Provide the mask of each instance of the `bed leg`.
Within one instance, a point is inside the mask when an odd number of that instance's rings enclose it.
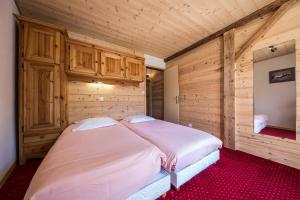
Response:
[[[162,198],[166,198],[167,194],[168,193],[164,193],[162,196]]]

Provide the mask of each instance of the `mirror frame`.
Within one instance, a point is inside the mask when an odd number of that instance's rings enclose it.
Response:
[[[297,31],[297,29],[294,31],[289,32],[291,33],[287,33],[285,32],[280,34],[272,37],[265,38],[253,45],[253,46],[250,50],[251,56],[251,60],[252,88],[251,98],[252,100],[252,121],[251,125],[252,129],[251,135],[255,137],[262,137],[284,141],[286,141],[294,143],[300,143],[300,39],[299,28]],[[263,135],[254,133],[253,129],[254,125],[254,119],[253,121],[254,115],[254,80],[253,76],[254,68],[253,55],[254,51],[261,49],[265,47],[270,46],[274,44],[274,40],[277,44],[289,41],[294,39],[295,45],[296,63],[295,67],[296,91],[296,140],[293,140],[285,138],[281,138],[273,136]]]
[[[299,49],[297,50],[296,44],[297,40],[295,39],[291,39],[289,40],[277,42],[279,41],[276,41],[275,45],[274,42],[265,46],[261,46],[264,44],[259,45],[259,48],[254,45],[256,48],[251,49],[252,73],[252,130],[253,134],[258,135],[264,137],[269,137],[283,140],[294,141],[299,141],[300,144],[299,126],[299,122],[300,123],[298,119],[300,114],[300,110],[298,107],[299,103],[298,102],[300,97],[298,92],[299,90],[299,86],[298,86],[300,81],[297,80],[297,76],[298,78],[300,74],[298,71],[298,77],[297,74],[297,68],[299,71],[299,57],[297,60],[297,52],[299,53]],[[255,129],[254,124],[255,109],[254,100],[255,99],[254,92],[254,66],[255,64],[254,59],[254,55],[255,51],[256,51],[266,48],[270,46],[275,46],[279,44],[287,43],[288,42],[292,42],[294,43],[295,63],[295,72],[294,77],[295,75],[296,93],[296,116],[295,120],[296,122],[295,133],[296,135],[295,140],[293,139],[277,137],[278,136],[263,135],[259,133],[255,133],[254,130]],[[283,68],[292,68],[289,66],[285,67]],[[257,61],[259,62],[263,61],[262,59],[261,61]]]

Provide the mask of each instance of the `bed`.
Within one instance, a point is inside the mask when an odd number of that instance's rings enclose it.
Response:
[[[71,125],[65,130],[48,153],[42,162],[33,178],[27,191],[24,199],[40,200],[47,199],[53,199],[57,200],[68,199],[112,199],[117,200],[132,199],[143,196],[139,199],[155,199],[169,190],[170,186],[170,176],[161,169],[161,162],[165,159],[165,155],[156,147],[138,136],[120,123],[118,121],[115,125],[77,132],[71,131],[79,125]]]
[[[155,145],[166,154],[167,158],[165,163],[163,163],[163,167],[171,174],[171,184],[178,189],[183,184],[189,180],[194,176],[212,164],[218,161],[220,157],[219,150],[222,146],[222,142],[214,136],[208,133],[199,130],[160,120],[153,120],[135,123],[130,123],[129,121],[123,120],[121,122],[137,134]]]
[[[264,129],[268,124],[268,116],[263,114],[259,114],[261,115],[254,115],[254,132],[256,133],[260,133],[262,129]]]

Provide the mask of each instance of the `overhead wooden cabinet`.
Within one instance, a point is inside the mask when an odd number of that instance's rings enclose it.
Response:
[[[139,59],[128,57],[125,58],[126,74],[126,78],[130,80],[137,81],[143,81],[144,79],[145,74],[144,72],[145,68],[144,64],[144,60],[140,59]]]
[[[98,61],[96,61],[97,51],[91,46],[93,45],[88,45],[73,43],[69,43],[68,46],[69,65],[69,69],[72,73],[80,75],[86,75],[97,76],[98,74]]]
[[[123,57],[119,54],[107,52],[102,52],[104,51],[100,52],[101,56],[101,74],[103,78],[122,79],[124,79],[124,68]]]
[[[59,64],[60,62],[60,38],[61,40],[60,32],[54,29],[53,29],[43,26],[31,23],[24,23],[23,25],[24,43],[25,58],[33,61],[37,61],[50,63],[54,63]]]
[[[26,159],[40,157],[44,156],[53,144],[66,125],[65,110],[66,105],[65,100],[66,91],[65,88],[64,53],[64,39],[63,30],[38,21],[22,17],[19,17],[20,22],[19,43],[20,48],[19,69],[19,159],[21,164],[25,163]]]
[[[68,40],[67,45],[67,66],[66,70],[68,74],[77,76],[77,78],[81,76],[90,77],[94,79],[98,79],[119,80],[140,82],[144,80],[144,59],[139,57],[135,57],[123,53],[117,52],[107,49],[102,48],[94,45],[88,44],[74,40]]]

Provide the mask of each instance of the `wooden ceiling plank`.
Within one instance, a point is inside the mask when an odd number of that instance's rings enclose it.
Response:
[[[234,28],[236,28],[245,24],[253,20],[258,17],[262,16],[266,14],[274,11],[280,7],[283,4],[289,1],[290,0],[277,0],[272,3],[266,6],[237,21],[222,29],[206,37],[187,47],[168,57],[164,59],[166,63],[167,62],[188,52],[208,42],[221,36],[226,32]]]
[[[159,34],[160,39],[168,41],[172,43],[177,40],[187,41],[191,42],[192,40],[188,31],[184,31],[188,28],[186,28],[186,24],[182,24],[177,19],[176,23],[171,16],[166,17],[163,22],[165,21],[169,23],[165,24],[162,23],[158,24],[153,24],[153,19],[157,18],[158,14],[153,16],[148,17],[149,12],[148,11],[147,15],[142,14],[137,17],[142,19],[131,22],[135,24],[140,26],[137,27],[142,27],[146,24],[150,24],[156,30],[160,30],[153,33],[161,33],[168,32],[172,34],[165,35]],[[142,1],[137,2],[142,4],[140,5],[138,4],[134,6],[126,5],[128,6],[123,6],[120,10],[120,11],[124,10],[124,8],[128,10],[124,11],[127,13],[133,10],[131,9],[134,8],[137,10],[144,6],[148,7],[152,5],[148,4],[144,4],[148,2]],[[152,30],[149,30],[146,35],[144,35],[145,38],[148,34],[149,36],[149,40],[151,37],[151,41],[156,36],[152,37],[150,35],[149,32]],[[144,14],[149,9],[143,9]],[[152,11],[158,10],[155,6],[152,10],[154,10]],[[113,4],[109,3],[110,1],[107,3],[112,5],[110,6],[113,6]],[[132,15],[135,13],[131,13]],[[181,33],[184,32],[184,34]]]
[[[151,16],[141,15],[143,14],[140,15],[137,17],[142,19],[140,20],[132,20],[134,21],[130,22],[131,24],[133,23],[137,25],[139,25],[139,27],[145,26],[145,24],[150,24],[149,30],[153,27],[157,29],[161,29],[160,33],[165,32],[162,30],[166,30],[169,31],[177,37],[182,37],[182,39],[186,40],[190,40],[190,38],[187,31],[182,31],[185,33],[183,34],[179,34],[179,30],[183,30],[180,28],[185,27],[185,24],[180,23],[179,21],[176,23],[175,24],[173,20],[167,21],[169,23],[165,24],[159,23],[154,24],[153,21],[159,14]],[[125,11],[128,15],[129,11],[132,15],[136,14],[133,12],[135,11],[131,9],[134,8],[137,10],[141,8],[145,2],[144,1],[140,1],[141,5],[132,6],[126,5],[128,6],[123,6],[121,10],[120,8],[120,11],[124,10],[124,8],[126,9]],[[165,20],[172,19],[172,17],[170,16]],[[157,8],[153,8],[152,11],[158,10]],[[112,7],[114,5],[109,2],[106,4],[111,4]],[[143,12],[148,11],[145,9],[143,9]],[[125,17],[125,15],[124,15],[120,17]],[[147,6],[150,6],[150,4],[148,5],[147,3]],[[148,12],[148,14],[150,13],[152,12]],[[130,18],[133,19],[133,17]]]
[[[213,27],[214,25],[211,21],[211,20],[201,13],[201,9],[194,5],[196,3],[190,0],[190,1],[187,2],[191,5],[190,10],[191,11],[187,12],[183,15],[181,16],[189,23],[194,24],[195,28],[199,29],[200,30],[202,34],[199,35],[206,34],[202,36],[208,35],[208,34],[213,31],[212,25]],[[198,19],[201,15],[202,19],[203,20],[198,20]],[[176,16],[177,15],[181,13],[176,12]],[[171,0],[170,0],[168,1],[175,2]],[[186,2],[188,1],[183,1]]]
[[[199,19],[200,17],[204,19],[210,23],[205,26],[210,26],[210,29],[212,29],[214,33],[218,28],[219,27],[223,25],[222,20],[221,21],[217,15],[216,16],[217,7],[218,7],[214,1],[209,1],[211,2],[205,1],[190,1],[191,7],[192,10],[198,14],[195,16],[193,16],[194,19],[200,21]]]
[[[104,36],[99,35],[99,32],[95,31],[89,31],[89,33],[85,32],[80,32],[85,28],[81,23],[81,26],[77,28],[76,27],[78,25],[74,24],[72,25],[74,26],[67,28],[69,29],[85,35],[90,36],[97,38],[102,38],[102,39],[112,43],[121,45],[125,47],[132,48],[133,48],[139,51],[142,51],[142,49],[149,48],[149,50],[149,51],[155,49],[155,53],[154,51],[153,54],[154,56],[155,54],[156,53],[161,51],[157,51],[157,50],[154,46],[150,48],[148,47],[150,46],[145,47],[147,46],[143,45],[143,48],[138,48],[137,46],[130,44],[129,44],[123,41],[129,41],[127,40],[118,40],[114,38],[113,39],[108,37],[107,35],[102,35]],[[40,15],[41,17],[39,18],[43,19],[42,15]],[[71,22],[65,22],[71,24],[73,23]],[[162,55],[164,53],[165,55],[165,52],[161,52]],[[75,30],[74,29],[75,26]]]
[[[170,16],[164,19],[170,19],[170,23],[166,24],[163,24],[153,25],[155,28],[160,30],[159,33],[167,31],[172,33],[174,34],[162,35],[160,33],[160,42],[172,43],[173,45],[174,41],[176,41],[180,40],[181,41],[187,41],[184,43],[188,43],[192,41],[190,35],[186,35],[180,33],[183,32],[179,30],[186,29],[185,27],[184,29],[184,24],[180,24],[178,21],[174,23],[174,17]],[[137,4],[136,7],[132,6],[123,6],[121,10],[125,8],[129,7],[128,9],[134,7],[132,8],[138,9],[143,6],[145,6],[143,3],[144,1],[138,1],[139,4],[141,2],[141,5]],[[152,39],[157,37],[156,36],[148,32],[143,36],[146,37],[149,35],[149,39],[154,40]],[[155,18],[155,16],[146,19],[147,23],[152,23],[151,19]],[[140,21],[145,21],[144,15],[141,15],[138,17],[143,19]],[[131,23],[138,24],[140,20],[136,20]],[[159,8],[153,7],[154,8],[150,10],[156,10]],[[140,24],[141,28],[143,24]],[[146,6],[149,6],[148,3]],[[125,11],[128,12],[128,10]]]
[[[191,42],[193,39],[192,33],[196,32],[199,33],[203,29],[201,26],[201,29],[197,28],[197,24],[195,23],[196,22],[183,20],[183,19],[187,19],[183,13],[178,13],[177,15],[175,11],[176,9],[172,4],[172,3],[176,5],[177,4],[173,2],[175,1],[167,2],[169,1],[157,1],[165,4],[160,7],[166,7],[166,9],[160,13],[159,14],[159,20],[160,24],[159,25],[156,29],[162,26],[163,27],[170,26],[170,24],[173,28],[176,27],[176,28],[175,32],[180,35],[182,31],[186,33],[187,38],[186,39]],[[150,1],[147,5],[148,7],[149,5],[151,10],[156,10],[158,9],[154,1]],[[177,38],[178,41],[181,38]],[[143,1],[138,1],[141,2]]]
[[[15,0],[21,5],[26,4],[26,12],[35,18],[38,14],[43,16],[45,21],[56,19],[57,22],[66,27],[79,30],[83,33],[90,35],[90,31],[96,37],[102,36],[118,44],[126,44],[126,47],[138,47],[140,51],[147,53],[152,52],[159,57],[165,57],[189,45],[195,41],[200,37],[202,38],[211,34],[227,24],[231,23],[237,19],[243,17],[250,11],[242,12],[236,0],[226,0],[227,9],[221,6],[220,2],[225,0],[201,0],[142,0],[144,1],[136,0],[90,0],[86,1],[82,0],[70,0],[66,1],[62,0]],[[262,7],[262,5],[273,0],[262,0],[263,3],[253,0],[243,0],[252,7]],[[40,8],[52,6],[48,8],[45,13],[41,13]],[[40,5],[35,7],[29,6],[28,3]],[[61,19],[57,16],[64,16],[69,19]],[[239,18],[235,13],[243,13]],[[235,6],[237,9],[231,9],[230,6]],[[64,11],[64,15],[59,14]],[[235,5],[228,5],[233,3]]]
[[[237,8],[239,7],[239,6],[235,0],[229,0],[225,1],[221,0],[218,0],[218,3],[227,10],[230,14],[235,20],[233,21],[236,21],[242,18],[242,17],[246,15],[243,10]]]
[[[36,13],[40,12],[41,13],[47,13],[50,9],[50,11],[58,8],[50,8],[42,7],[44,8],[38,7],[36,7]],[[119,33],[117,37],[121,37],[126,39],[123,40],[128,41],[132,39],[131,37],[132,35],[137,36],[134,34],[126,35],[128,36],[127,38],[123,36],[127,36],[125,35],[127,34]],[[84,18],[80,19],[79,17],[79,21],[81,22],[80,26],[84,27],[84,23],[85,24],[87,24],[89,22],[89,18]],[[105,27],[104,27],[100,29],[102,34],[105,33],[107,34],[105,35],[111,35],[111,30],[109,30]],[[62,16],[58,17],[62,20],[64,20],[68,25],[68,23],[70,24],[77,25],[73,22],[65,20],[67,19],[67,16]],[[154,41],[151,41],[153,42],[148,44],[152,46],[154,48],[158,47],[156,45],[161,44],[162,42],[161,40],[157,40],[156,44],[154,44]],[[94,24],[94,27],[97,27],[98,30],[101,26],[102,25]],[[170,46],[170,43],[166,43],[164,46],[165,48],[168,46]],[[36,5],[37,4],[32,4],[29,6],[35,7]],[[64,12],[58,12],[58,14],[62,14]],[[90,26],[88,25],[85,26],[87,28]],[[149,42],[145,40],[145,43],[147,43]],[[44,9],[49,9],[48,11]],[[117,31],[113,32],[116,33],[117,33]],[[174,47],[171,48],[174,49]]]
[[[76,15],[74,13],[79,13],[80,13],[84,14],[85,20],[90,21],[92,20],[90,19],[98,19],[99,17],[99,20],[97,20],[97,26],[99,25],[98,21],[102,21],[105,25],[108,20],[115,19],[112,17],[108,18],[107,20],[102,18],[102,17],[95,15],[93,17],[89,17],[91,13],[86,11],[87,10],[81,9],[84,7],[76,4],[74,4],[73,6],[72,4],[72,9],[73,13],[71,14]],[[63,8],[65,4],[63,3],[58,2],[55,4],[55,7],[53,7],[54,5],[51,5],[47,4],[47,2],[37,2],[32,2],[31,6],[33,6],[35,4],[39,4],[43,7],[48,7],[54,10],[62,10],[59,12],[67,12],[63,10]],[[113,30],[111,31],[115,32],[119,32],[125,29],[125,27],[130,25],[130,22],[126,23],[128,24],[121,24],[124,26],[117,26],[120,24],[116,23],[110,23],[111,27],[115,26],[117,27]],[[135,32],[131,32],[129,36],[133,37],[137,37],[144,38],[146,34],[147,33],[141,33],[140,35],[138,34],[142,31],[144,31],[144,29],[139,29],[139,31]],[[156,41],[158,44],[162,42],[162,38]],[[185,37],[180,39],[187,40],[188,36]],[[169,36],[170,39],[175,39],[171,37],[173,36]],[[109,28],[105,26],[105,30]],[[173,44],[171,41],[169,44]],[[126,33],[122,32],[120,32],[124,34]],[[136,27],[140,27],[142,26],[138,26]],[[156,38],[158,37],[154,37],[152,38]],[[65,17],[70,17],[68,16],[67,16]],[[123,16],[121,17],[126,17],[124,16]]]
[[[247,40],[245,44],[241,47],[237,53],[236,52],[235,59],[237,60],[242,57],[247,50],[252,47],[254,43],[258,41],[259,39],[263,38],[266,32],[283,16],[294,4],[298,2],[298,0],[291,0],[287,2],[286,2],[280,6],[280,8],[274,12],[274,13],[262,26],[254,35]]]
[[[37,3],[43,5],[44,8],[49,8],[50,10],[51,6],[47,6],[43,4],[40,3],[42,2],[32,2],[31,6],[33,6]],[[81,21],[93,23],[93,22],[90,17],[84,17],[84,20],[81,20]],[[126,35],[129,37],[138,37],[138,34],[135,32],[130,33],[132,34]],[[113,30],[108,30],[109,31],[116,32],[120,32],[117,30],[121,30],[125,28],[123,27],[119,27]],[[52,7],[53,10],[59,10],[61,9],[63,5],[59,5],[58,3],[58,7]],[[77,12],[84,12],[81,10],[75,10],[76,9],[74,6],[72,10],[74,10]],[[156,41],[156,44],[161,44],[161,39],[160,39]],[[102,26],[104,29],[105,32],[106,30],[107,32],[107,27]],[[101,24],[98,24],[98,21],[96,25],[95,23],[94,25],[101,26]],[[60,13],[64,13],[64,12],[62,9]],[[145,37],[141,37],[145,35],[140,35],[141,38],[143,38]],[[85,14],[82,16],[87,16],[87,14]],[[65,17],[69,17],[68,15]],[[174,43],[170,43],[168,44],[172,44]],[[137,38],[135,39],[140,39],[138,38]],[[154,38],[156,38],[155,36]],[[174,48],[173,49],[174,51]]]
[[[249,12],[251,13],[255,11],[258,10],[258,9],[254,3],[253,2],[252,0],[250,4],[250,1],[241,1],[237,0],[237,3],[239,7],[240,8],[245,12],[243,13],[247,13],[247,11],[251,11]]]

